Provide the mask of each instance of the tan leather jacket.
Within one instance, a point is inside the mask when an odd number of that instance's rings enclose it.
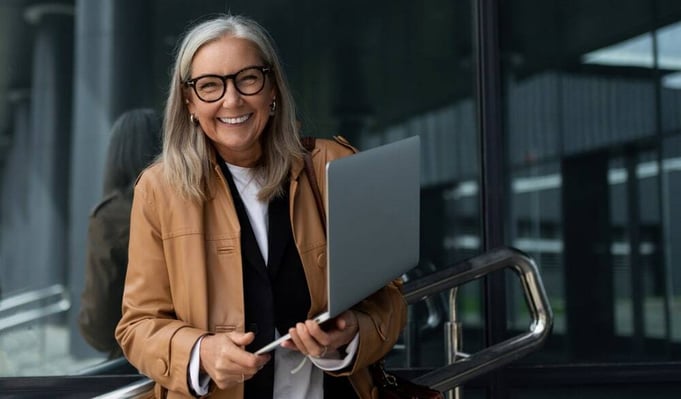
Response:
[[[213,168],[218,177],[207,191],[207,200],[200,202],[190,202],[182,199],[162,181],[161,165],[157,164],[144,172],[136,186],[131,216],[129,262],[123,299],[123,315],[116,331],[116,337],[129,361],[143,373],[156,381],[155,397],[182,398],[191,397],[187,379],[190,352],[199,337],[211,332],[244,331],[244,313],[239,224],[230,193],[217,165]],[[366,367],[384,356],[397,340],[406,320],[406,305],[400,291],[400,283],[396,281],[354,307],[358,314],[360,342],[353,368],[335,375],[350,375],[351,382],[362,399],[378,397]],[[311,297],[310,318],[326,308],[325,259],[326,239],[315,206],[314,198],[300,160],[292,165],[290,185],[291,220],[294,237],[303,265]],[[317,139],[317,148],[311,153],[319,186],[324,191],[324,169],[327,161],[351,154],[355,150],[340,138],[337,142]],[[224,390],[212,389],[211,398],[243,398],[243,384]]]

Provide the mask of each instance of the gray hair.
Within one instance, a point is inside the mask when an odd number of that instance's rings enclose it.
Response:
[[[283,192],[283,186],[287,179],[293,159],[302,157],[302,148],[298,134],[295,105],[272,40],[267,31],[256,22],[243,16],[221,15],[196,25],[186,33],[178,49],[171,80],[169,94],[165,110],[165,116],[163,146],[163,170],[168,183],[177,188],[183,197],[198,200],[205,198],[205,183],[215,178],[211,172],[210,154],[213,150],[210,142],[199,126],[190,121],[190,115],[185,103],[185,83],[191,76],[191,65],[196,52],[204,45],[227,36],[249,40],[257,47],[263,60],[273,69],[269,76],[273,76],[277,100],[277,109],[275,115],[271,116],[260,138],[263,150],[262,157],[257,166],[264,185],[259,194],[261,200],[268,201]]]

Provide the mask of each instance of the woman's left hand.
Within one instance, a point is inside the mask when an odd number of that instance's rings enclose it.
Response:
[[[328,353],[336,352],[340,347],[347,345],[354,337],[359,329],[357,317],[353,310],[348,310],[332,320],[328,321],[329,328],[323,329],[318,323],[313,320],[308,320],[303,323],[297,323],[296,326],[289,329],[291,340],[286,341],[281,345],[286,348],[299,351],[303,354],[315,357],[323,357]]]

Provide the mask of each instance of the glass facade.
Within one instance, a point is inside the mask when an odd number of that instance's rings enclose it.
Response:
[[[674,175],[673,141],[678,139],[679,87],[673,83],[679,68],[681,34],[678,3],[666,1],[643,2],[627,1],[610,10],[607,1],[570,2],[518,1],[504,2],[501,13],[501,46],[505,132],[509,144],[508,163],[511,174],[511,243],[533,255],[540,266],[555,312],[555,327],[547,349],[559,362],[586,361],[608,362],[677,360],[679,355],[678,314],[678,267],[674,260],[674,219],[668,215],[674,183],[668,176]]]
[[[105,157],[112,123],[124,111],[142,106],[162,110],[174,48],[188,24],[209,14],[228,11],[251,16],[267,27],[275,40],[299,108],[303,136],[328,137],[340,133],[362,150],[418,134],[421,139],[421,262],[404,277],[410,281],[487,251],[490,228],[500,228],[504,244],[526,251],[538,264],[555,316],[553,331],[543,349],[486,378],[464,386],[464,395],[475,397],[599,397],[644,391],[647,383],[667,384],[654,397],[671,398],[681,386],[668,382],[681,375],[681,229],[676,221],[681,219],[681,148],[681,3],[677,0],[542,0],[314,1],[286,0],[259,3],[246,1],[120,0],[54,1],[0,0],[0,377],[74,375],[107,359],[89,346],[80,335],[77,318],[83,284],[88,215],[101,200]],[[512,272],[462,285],[456,296],[457,320],[463,324],[462,350],[471,354],[492,343],[494,337],[509,337],[526,330],[530,319],[521,287]],[[390,368],[415,370],[436,368],[446,364],[444,326],[450,315],[449,291],[410,306],[407,330],[387,360]],[[543,378],[535,369],[555,367],[563,375],[537,388],[522,382]],[[615,376],[622,364],[641,364],[627,386]],[[581,376],[598,366],[610,366],[599,387]],[[499,42],[484,61],[480,48]],[[501,108],[498,117],[485,108],[496,102]],[[501,218],[487,204],[502,203]]]

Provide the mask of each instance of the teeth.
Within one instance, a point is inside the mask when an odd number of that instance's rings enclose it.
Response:
[[[220,118],[218,119],[224,123],[231,124],[237,124],[242,123],[249,119],[250,115],[251,114],[249,114],[241,116],[232,118]]]

